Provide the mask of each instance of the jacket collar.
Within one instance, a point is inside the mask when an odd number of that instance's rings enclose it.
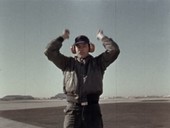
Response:
[[[88,62],[91,58],[94,58],[90,55],[89,55],[85,58],[80,58],[76,56],[75,55],[75,59],[81,63],[85,63],[84,64]]]

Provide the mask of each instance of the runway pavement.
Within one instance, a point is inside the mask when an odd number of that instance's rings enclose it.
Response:
[[[66,105],[66,101],[64,100],[39,100],[35,101],[37,100],[33,100],[31,101],[0,101],[0,111],[8,110],[12,110],[25,109],[38,108],[53,107],[64,106]],[[11,120],[1,117],[0,118],[0,128],[43,128],[41,127],[40,127],[24,123]],[[124,99],[122,100],[100,100],[101,105],[102,104],[108,103],[112,103],[129,102],[140,102],[143,100],[133,100],[135,99],[131,100]],[[162,100],[158,101],[156,102],[162,102],[160,101]],[[166,101],[169,102],[170,100]],[[150,100],[149,102],[151,102]]]
[[[23,109],[40,108],[51,107],[64,106],[66,105],[66,101],[64,100],[25,100],[27,101],[21,100],[17,101],[17,100],[15,101],[0,101],[0,111],[9,110],[16,110]],[[42,128],[37,126],[27,124],[20,122],[15,121],[0,117],[0,128]],[[103,100],[100,102],[107,103],[112,101],[107,100]]]
[[[14,101],[0,101],[0,111],[5,110],[12,110],[27,109],[37,108],[52,107],[64,106],[66,105],[66,101],[64,100],[18,100],[18,101],[16,100]]]
[[[0,104],[0,111],[7,110],[13,110],[26,109],[37,108],[52,107],[63,106],[67,103],[63,100],[31,100],[26,101],[20,100],[22,101],[1,101]],[[0,117],[0,128],[43,128],[41,127],[40,127],[24,123],[15,121]]]
[[[41,127],[40,127],[32,125],[27,124],[20,122],[15,121],[0,117],[0,128],[43,128]]]

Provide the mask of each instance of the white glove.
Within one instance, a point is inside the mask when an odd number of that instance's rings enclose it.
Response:
[[[97,34],[97,38],[98,40],[102,40],[105,35],[103,34],[103,30],[99,30]]]
[[[69,29],[65,29],[63,32],[62,37],[65,39],[69,39],[70,32]]]

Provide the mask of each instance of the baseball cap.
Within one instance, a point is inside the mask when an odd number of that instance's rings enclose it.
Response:
[[[83,35],[81,35],[75,38],[75,45],[78,44],[82,43],[87,44],[91,43],[90,42],[87,36]]]

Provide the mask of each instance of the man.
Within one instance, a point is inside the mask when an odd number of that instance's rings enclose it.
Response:
[[[97,38],[102,41],[104,46],[106,50],[97,57],[94,57],[89,53],[94,51],[95,47],[85,35],[81,35],[75,38],[75,42],[71,48],[72,53],[76,54],[74,58],[72,57],[68,57],[60,53],[60,49],[64,40],[69,38],[70,32],[66,28],[62,35],[57,38],[49,43],[46,50],[45,49],[45,54],[48,58],[51,61],[60,69],[62,70],[64,76],[63,87],[64,92],[67,97],[67,105],[64,111],[65,113],[64,128],[103,128],[103,124],[101,112],[99,104],[99,98],[103,91],[103,76],[106,69],[110,64],[116,60],[120,52],[118,45],[114,41],[103,34],[103,31],[99,30],[97,34]]]

